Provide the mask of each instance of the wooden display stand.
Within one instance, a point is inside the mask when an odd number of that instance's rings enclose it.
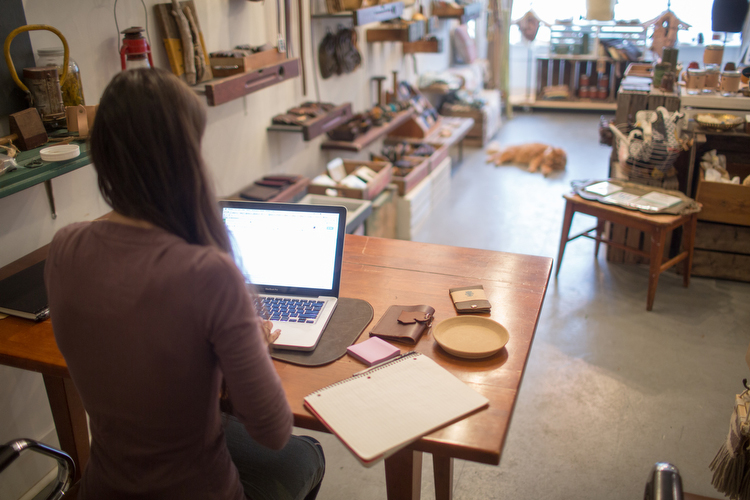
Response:
[[[209,57],[212,73],[215,78],[223,78],[248,72],[268,66],[270,66],[284,62],[287,59],[284,53],[280,53],[275,48],[241,57]]]
[[[392,181],[398,188],[399,195],[403,196],[410,191],[430,173],[430,167],[431,163],[429,157],[403,157],[402,159],[412,162],[413,166],[407,175],[403,176],[394,175]]]
[[[403,25],[397,25],[383,24],[373,28],[369,28],[366,33],[366,39],[367,43],[392,41],[395,42],[416,42],[425,36],[425,23],[421,20],[417,21],[410,21]]]
[[[310,120],[304,125],[293,125],[273,124],[267,128],[268,131],[287,132],[293,132],[302,133],[304,141],[309,141],[345,123],[350,120],[353,114],[352,112],[351,103],[345,103],[334,108],[324,115]]]
[[[420,139],[424,139],[438,129],[441,125],[441,121],[440,117],[433,125],[428,125],[421,116],[412,116],[398,127],[389,132],[391,136],[406,137]]]
[[[695,199],[703,204],[696,233],[696,239],[693,275],[750,282],[750,186],[704,181],[702,170],[699,174]],[[707,132],[696,135],[695,147],[699,149],[695,155],[697,164],[705,151],[716,149],[718,154],[726,155],[729,176],[739,176],[742,181],[750,174],[750,163],[747,156],[750,149],[750,135],[739,132]]]
[[[372,200],[383,191],[392,180],[393,168],[389,162],[372,161],[343,160],[345,170],[347,175],[352,174],[355,170],[361,166],[366,166],[378,173],[373,180],[369,181],[364,189],[355,189],[340,185],[335,187],[311,184],[308,187],[308,192],[314,194],[326,195],[332,190],[337,192],[335,196],[358,199]]]

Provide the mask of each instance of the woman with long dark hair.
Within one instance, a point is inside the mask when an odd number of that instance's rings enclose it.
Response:
[[[201,153],[201,141],[206,123],[205,109],[195,94],[173,74],[157,69],[141,69],[120,72],[104,90],[91,134],[90,149],[102,197],[114,209],[108,220],[73,224],[56,232],[45,269],[54,335],[90,418],[91,454],[81,480],[81,499],[239,499],[246,498],[292,499],[315,498],[324,472],[324,458],[319,443],[313,438],[292,436],[292,414],[268,353],[268,343],[273,341],[270,324],[259,319],[243,279],[232,258],[228,236],[208,181]],[[223,381],[232,397],[233,417],[222,416],[218,406]]]

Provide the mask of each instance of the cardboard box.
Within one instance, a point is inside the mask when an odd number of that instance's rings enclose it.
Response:
[[[392,163],[377,161],[367,161],[345,160],[343,162],[347,175],[352,173],[361,166],[366,166],[378,173],[374,179],[367,183],[364,189],[355,189],[340,185],[335,187],[311,184],[307,187],[309,193],[325,195],[335,191],[335,196],[359,199],[371,200],[381,193],[386,186],[391,183],[393,171]]]

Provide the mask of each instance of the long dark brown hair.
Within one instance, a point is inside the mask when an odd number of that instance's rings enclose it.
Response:
[[[189,243],[215,246],[231,254],[230,242],[208,179],[201,151],[201,141],[206,125],[205,107],[187,85],[167,71],[153,68],[123,71],[114,77],[102,95],[90,139],[91,158],[98,175],[99,188],[104,199],[118,213],[131,218],[147,221],[185,239]]]

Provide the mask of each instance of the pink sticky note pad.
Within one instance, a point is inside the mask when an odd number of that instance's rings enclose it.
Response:
[[[372,337],[363,342],[349,346],[346,350],[350,355],[369,366],[382,362],[400,355],[400,349],[377,337]]]

